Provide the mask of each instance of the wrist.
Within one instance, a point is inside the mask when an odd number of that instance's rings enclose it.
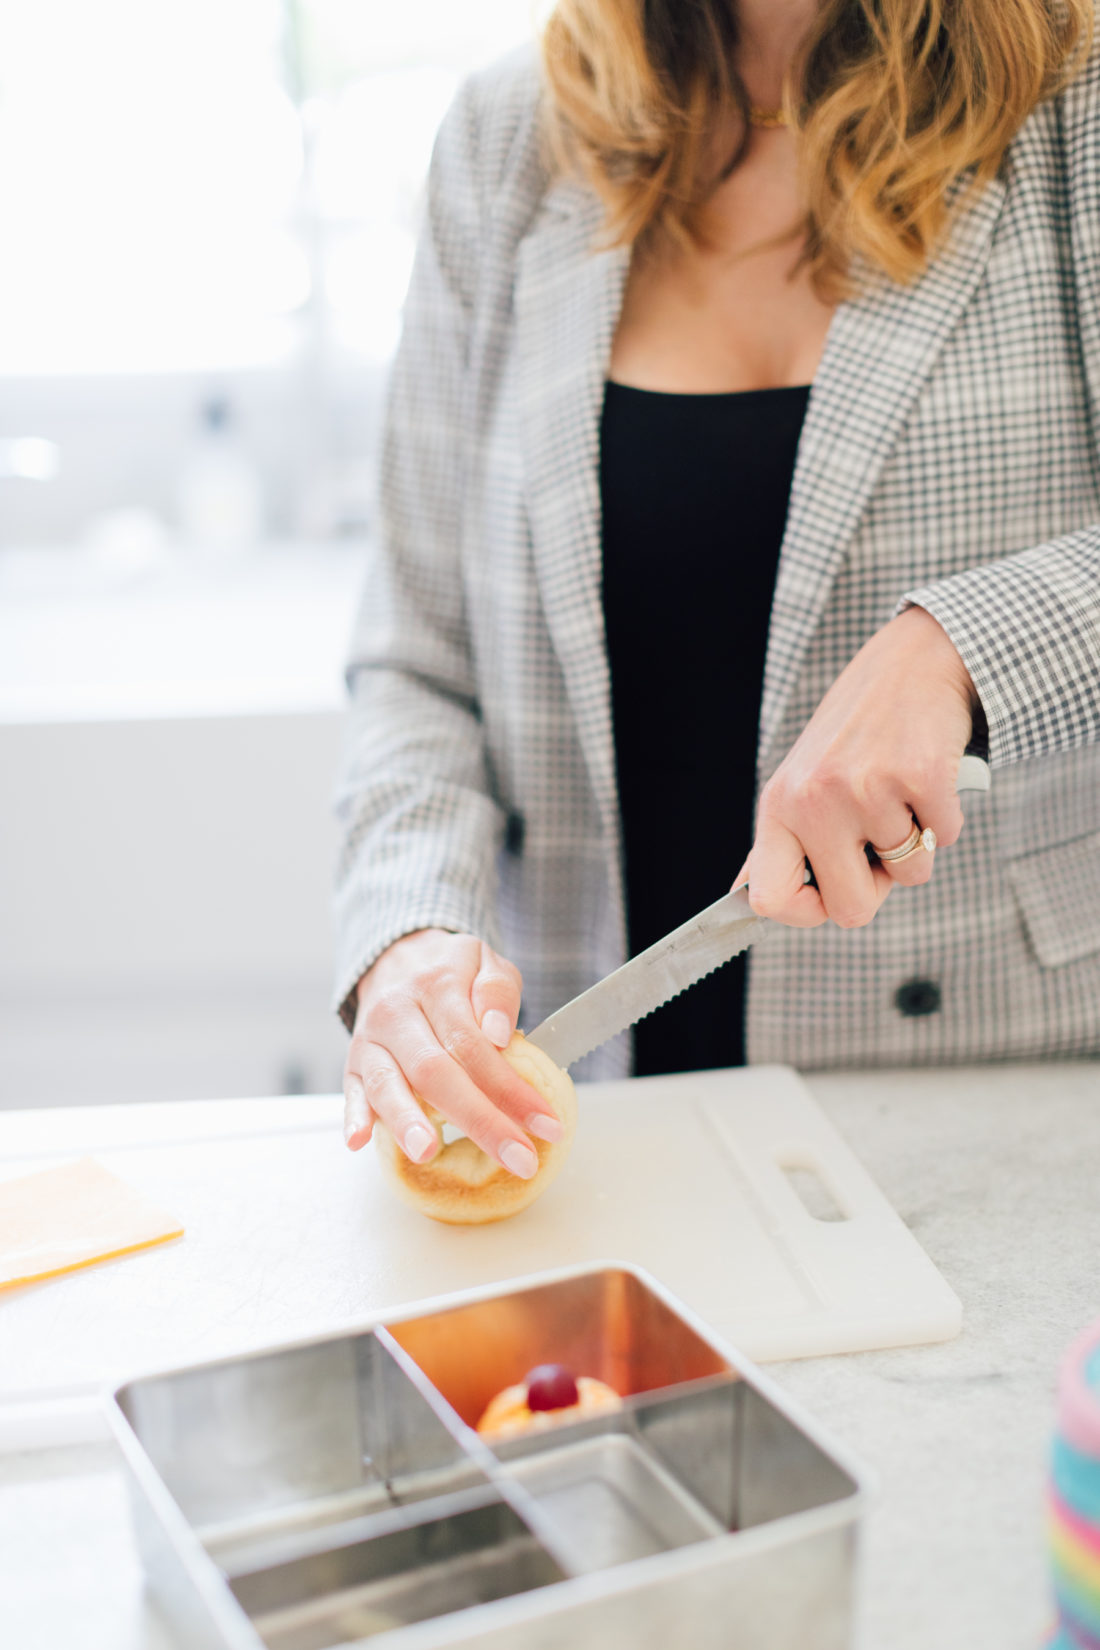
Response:
[[[969,710],[974,729],[984,728],[985,720],[978,694],[969,671],[957,647],[941,623],[923,607],[913,604],[891,621],[891,626],[904,625],[922,660],[930,649],[937,660],[936,674],[945,676],[955,687]]]

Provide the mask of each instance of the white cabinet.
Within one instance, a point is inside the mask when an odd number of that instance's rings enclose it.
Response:
[[[323,550],[260,557],[225,580],[167,582],[115,597],[33,599],[24,579],[7,601],[0,556],[0,1106],[325,1091],[339,1087],[345,1035],[331,1016],[330,884],[334,847],[330,805],[341,736],[341,672],[362,552]]]

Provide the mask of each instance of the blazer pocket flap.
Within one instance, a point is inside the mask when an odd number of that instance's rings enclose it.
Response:
[[[1059,967],[1100,951],[1100,831],[1012,860],[1006,867],[1029,937],[1040,963],[1048,967]]]

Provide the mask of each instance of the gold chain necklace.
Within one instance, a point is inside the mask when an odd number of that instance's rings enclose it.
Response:
[[[785,109],[781,108],[772,110],[750,105],[749,114],[749,121],[752,126],[763,129],[776,129],[788,126],[789,122]]]

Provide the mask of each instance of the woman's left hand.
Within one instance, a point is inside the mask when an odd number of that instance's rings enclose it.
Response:
[[[816,926],[829,919],[845,929],[869,924],[895,883],[920,884],[931,878],[934,854],[922,848],[891,864],[869,863],[863,848],[868,842],[889,849],[905,843],[915,823],[932,829],[941,847],[956,842],[964,821],[956,790],[959,762],[970,740],[977,697],[969,673],[945,631],[927,611],[914,606],[896,617],[870,639],[831,686],[814,715],[760,795],[753,848],[733,886],[748,882],[750,905],[759,914],[792,926]],[[804,885],[804,863],[810,861],[818,887]]]

